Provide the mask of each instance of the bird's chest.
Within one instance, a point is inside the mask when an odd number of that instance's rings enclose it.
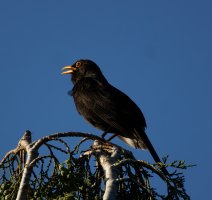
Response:
[[[95,105],[95,95],[93,94],[97,93],[95,91],[97,90],[97,86],[93,83],[87,82],[83,82],[85,83],[80,83],[75,85],[72,91],[72,95],[76,106],[79,113],[81,113],[80,114],[91,111]]]
[[[99,117],[99,105],[102,98],[102,89],[101,85],[97,84],[94,82],[86,82],[88,83],[83,82],[83,84],[79,84],[75,85],[72,91],[72,95],[74,99],[76,107],[79,113],[90,123],[95,127],[100,129],[103,130],[107,130],[109,125],[106,123],[104,121],[100,115]]]
[[[91,96],[90,95],[92,94],[89,95],[88,91],[85,92],[81,91],[80,92],[78,91],[77,93],[73,94],[73,98],[78,111],[81,113],[79,114],[82,114],[82,110],[85,111],[85,110],[89,111],[94,106],[95,102],[93,101]]]

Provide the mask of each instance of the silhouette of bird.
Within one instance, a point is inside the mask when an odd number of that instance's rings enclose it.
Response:
[[[161,161],[153,146],[145,133],[146,123],[144,116],[138,106],[125,94],[116,88],[111,85],[105,78],[97,64],[90,60],[84,60],[82,59],[77,61],[71,66],[67,66],[62,69],[63,70],[62,74],[72,74],[71,79],[74,85],[74,86],[71,92],[77,109],[80,114],[90,123],[95,127],[102,130],[106,133],[113,133],[126,143],[133,147],[143,149],[148,149],[156,163]]]

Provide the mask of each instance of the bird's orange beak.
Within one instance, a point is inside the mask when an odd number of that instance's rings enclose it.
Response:
[[[61,69],[63,70],[67,70],[63,72],[61,73],[63,74],[73,74],[76,69],[77,68],[75,68],[71,66],[66,66]]]

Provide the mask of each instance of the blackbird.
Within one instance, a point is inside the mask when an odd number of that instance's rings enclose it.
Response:
[[[67,66],[62,69],[63,70],[62,74],[72,74],[71,79],[74,85],[71,94],[73,96],[76,107],[79,113],[90,123],[95,127],[102,130],[106,133],[113,133],[122,140],[131,146],[136,148],[149,150],[155,162],[161,162],[161,161],[153,146],[145,133],[146,123],[144,116],[138,106],[125,94],[116,88],[111,85],[105,78],[97,64],[90,60],[81,59],[77,61],[71,66]]]

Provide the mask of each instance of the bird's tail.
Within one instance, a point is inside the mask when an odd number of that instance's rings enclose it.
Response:
[[[146,145],[145,144],[142,140],[139,139],[139,140],[136,138],[130,138],[118,135],[119,138],[124,142],[133,147],[137,149],[141,149],[143,150],[147,149]]]
[[[121,136],[117,136],[126,143],[135,148],[144,149],[148,149],[155,162],[157,163],[161,162],[161,160],[158,155],[152,144],[149,139],[144,130],[139,131],[139,133],[137,130],[133,130],[136,132],[132,135],[136,136],[133,138],[129,138]],[[161,170],[162,170],[164,174],[168,175],[169,174],[165,167],[162,167]]]

